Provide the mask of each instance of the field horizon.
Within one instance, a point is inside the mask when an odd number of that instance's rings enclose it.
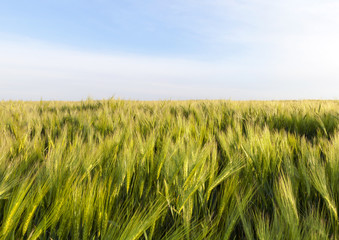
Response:
[[[13,102],[17,102],[38,103],[42,102],[49,103],[47,102],[65,103],[69,102],[70,103],[79,103],[91,101],[115,101],[138,102],[186,102],[195,101],[199,102],[204,101],[212,101],[237,102],[338,102],[339,100],[339,99],[298,99],[263,99],[265,100],[259,99],[237,100],[219,98],[221,99],[193,99],[195,98],[189,99],[169,99],[149,100],[135,99],[117,98],[113,97],[109,98],[100,98],[100,99],[88,97],[89,98],[77,100],[65,100],[61,99],[53,100],[54,99],[46,100],[42,99],[38,100],[12,99],[6,99],[0,100],[0,103]]]

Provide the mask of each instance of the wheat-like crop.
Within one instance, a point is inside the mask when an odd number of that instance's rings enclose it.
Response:
[[[109,99],[100,101],[90,100],[78,102],[43,102],[1,101],[0,107],[0,239],[119,239],[124,240],[179,239],[339,239],[339,101],[253,101],[243,102],[216,100],[193,101],[161,101],[147,102]]]

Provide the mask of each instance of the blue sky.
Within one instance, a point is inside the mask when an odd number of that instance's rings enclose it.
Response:
[[[232,99],[236,100],[259,99],[339,99],[339,28],[339,2],[334,0],[278,0],[274,1],[262,0],[185,0],[157,1],[153,0],[137,1],[108,1],[104,0],[82,1],[75,0],[43,1],[9,1],[0,3],[0,99],[47,100],[80,100],[89,97],[100,99],[113,96],[117,98],[149,100],[168,99]]]

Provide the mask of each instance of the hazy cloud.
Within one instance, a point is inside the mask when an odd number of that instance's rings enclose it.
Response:
[[[279,0],[275,1],[259,0],[226,1],[220,0],[157,1],[151,0],[142,4],[142,12],[138,16],[148,15],[148,21],[144,20],[142,27],[148,26],[144,33],[152,36],[151,32],[166,26],[175,36],[175,32],[187,33],[185,41],[197,40],[194,54],[178,53],[178,49],[172,54],[162,52],[156,55],[153,50],[148,53],[131,54],[127,52],[107,53],[88,50],[75,50],[72,46],[66,47],[41,40],[10,36],[0,41],[0,99],[78,99],[84,99],[89,95],[96,98],[102,98],[112,96],[137,99],[178,99],[201,98],[264,99],[339,98],[339,27],[339,2],[330,0],[317,1],[313,0]],[[109,2],[100,1],[106,8],[103,14],[113,9]],[[127,19],[121,21],[137,21]],[[128,22],[123,26],[128,28]]]

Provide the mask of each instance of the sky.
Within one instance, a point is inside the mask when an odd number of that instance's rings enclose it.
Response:
[[[132,0],[57,0],[37,0],[23,1],[0,1],[0,100],[82,100],[87,98],[100,99],[114,98],[144,100],[226,99],[237,100],[321,99],[339,99],[339,0],[151,0],[138,1]]]

